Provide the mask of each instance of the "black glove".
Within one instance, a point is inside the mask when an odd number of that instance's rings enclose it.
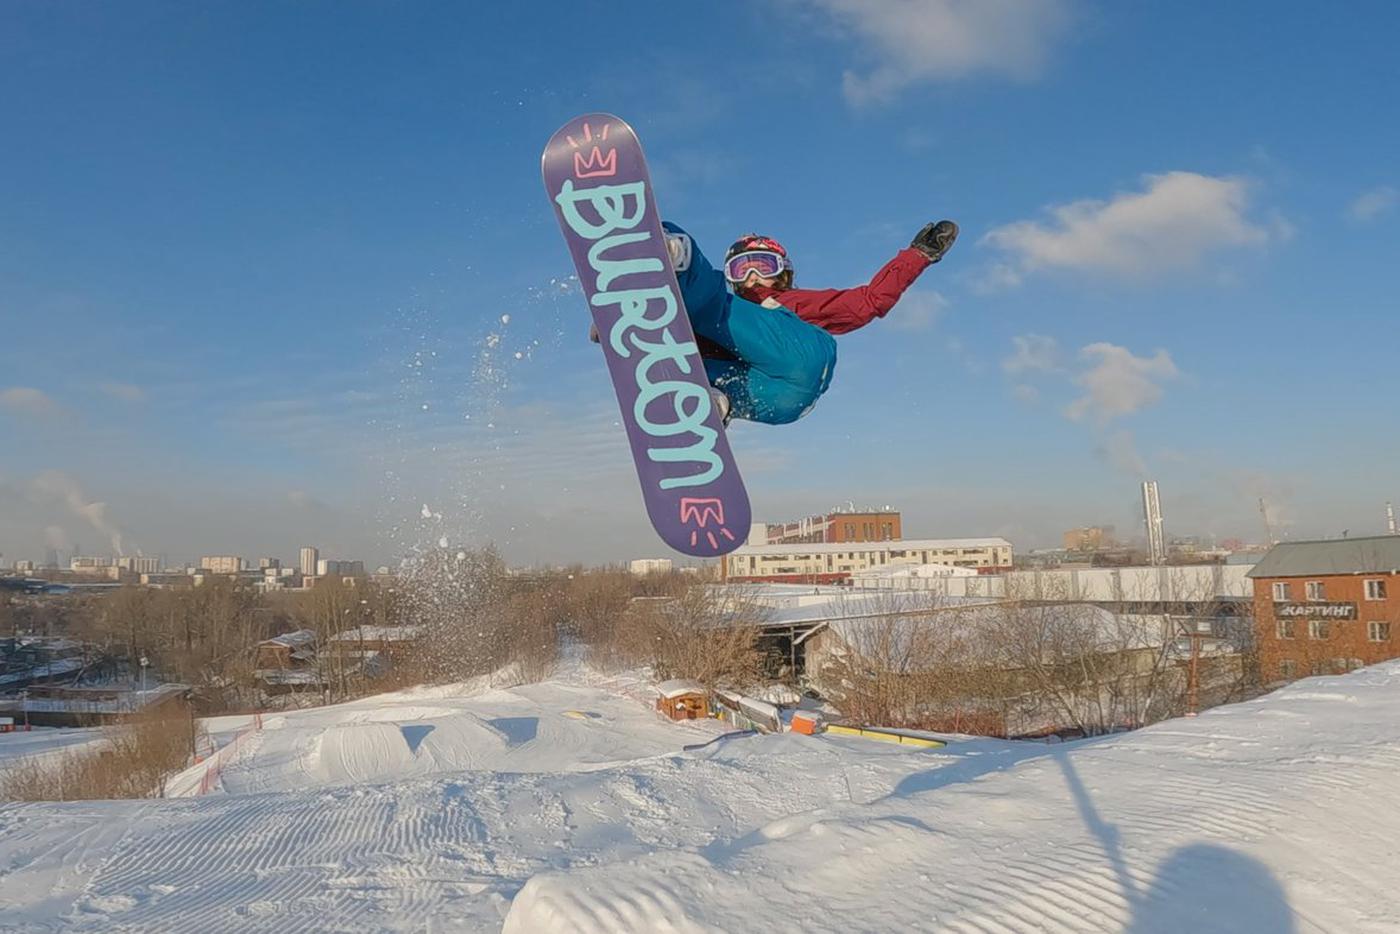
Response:
[[[958,234],[958,226],[953,222],[945,219],[925,225],[911,241],[911,247],[922,253],[932,262],[937,263],[953,244]]]

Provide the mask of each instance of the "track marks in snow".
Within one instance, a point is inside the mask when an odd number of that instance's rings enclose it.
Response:
[[[356,789],[317,795],[278,794],[207,799],[177,818],[131,835],[90,883],[72,919],[81,930],[85,923],[128,930],[177,929],[238,932],[255,923],[282,931],[350,929],[368,918],[388,914],[421,921],[445,900],[473,895],[501,880],[479,875],[495,867],[478,861],[465,873],[461,854],[485,846],[486,827],[467,795],[403,797],[383,789]]]
[[[275,717],[225,774],[229,791],[266,790],[172,801],[0,806],[0,929],[19,916],[30,931],[354,931],[487,930],[609,932],[946,930],[963,932],[1268,931],[1327,929],[1374,934],[1393,929],[1394,849],[1400,818],[1400,667],[1318,680],[1292,692],[1128,735],[1057,748],[969,742],[926,753],[830,738],[740,737],[686,754],[703,731],[661,722],[650,709],[583,685],[544,684],[465,699],[440,690]],[[349,784],[349,772],[376,768],[396,756],[394,782]],[[1351,692],[1355,703],[1308,696]]]
[[[926,929],[988,934],[1178,931],[1282,932],[1314,929],[1304,917],[1327,918],[1332,930],[1381,932],[1398,921],[1386,894],[1400,880],[1386,857],[1393,836],[1359,819],[1364,813],[1385,824],[1400,808],[1400,755],[1400,663],[1384,674],[1366,673],[1389,693],[1368,695],[1366,680],[1339,680],[1337,691],[1318,684],[1155,729],[1018,756],[961,757],[955,746],[943,752],[942,768],[909,775],[893,792],[864,805],[835,798],[819,810],[770,821],[731,841],[655,855],[643,865],[621,862],[532,878],[512,904],[506,930],[637,931],[680,929],[839,932]],[[1260,717],[1272,705],[1294,717]]]
[[[707,868],[697,857],[686,860],[683,856],[661,873],[632,863],[633,870],[622,884],[597,891],[561,883],[562,877],[547,875],[531,879],[516,897],[515,904],[528,906],[528,912],[512,911],[505,921],[502,934],[535,934],[546,931],[556,934],[612,934],[619,931],[647,931],[656,934],[707,934],[711,929],[686,920],[685,904],[696,894],[686,889],[687,867],[697,876]]]

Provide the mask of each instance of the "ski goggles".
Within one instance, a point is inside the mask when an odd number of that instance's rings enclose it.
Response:
[[[740,253],[729,259],[725,264],[725,276],[728,281],[735,284],[742,284],[752,272],[763,278],[776,278],[791,267],[787,258],[774,251],[764,250],[753,250]]]

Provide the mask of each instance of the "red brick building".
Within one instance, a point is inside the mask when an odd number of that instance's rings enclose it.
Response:
[[[898,541],[902,539],[901,514],[895,511],[883,510],[872,512],[835,512],[820,516],[814,516],[794,522],[766,525],[767,544],[817,544]]]
[[[1311,675],[1339,673],[1400,656],[1400,535],[1363,538],[1283,543],[1272,548],[1248,574],[1253,581],[1256,631],[1262,677],[1266,683],[1290,680]]]

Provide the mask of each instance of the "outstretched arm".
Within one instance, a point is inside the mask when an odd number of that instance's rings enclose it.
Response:
[[[948,221],[927,224],[914,238],[910,247],[902,250],[878,272],[867,285],[842,290],[802,290],[801,301],[793,301],[792,306],[803,319],[820,326],[834,334],[848,333],[889,312],[928,265],[939,260],[956,238],[958,226]],[[781,294],[775,300],[784,301]]]
[[[843,334],[855,330],[888,313],[922,272],[930,264],[926,256],[910,248],[901,251],[878,272],[867,285],[847,289],[811,290],[797,289],[774,296],[775,300],[791,308],[805,320],[835,334]],[[792,300],[784,301],[790,295]]]

